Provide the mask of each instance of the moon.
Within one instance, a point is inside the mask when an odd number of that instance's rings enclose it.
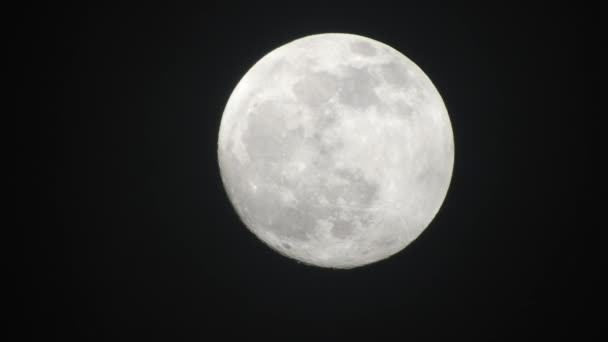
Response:
[[[439,93],[427,75],[411,60],[386,44],[358,35],[338,33],[328,33],[303,37],[281,46],[264,56],[244,75],[231,94],[222,116],[218,140],[218,159],[221,178],[230,202],[246,227],[262,241],[280,254],[304,263],[321,267],[346,269],[366,265],[390,257],[405,248],[427,228],[438,212],[446,196],[451,181],[454,159],[454,145],[452,128],[446,107]]]

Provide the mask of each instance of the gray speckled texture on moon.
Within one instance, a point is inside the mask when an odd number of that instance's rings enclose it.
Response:
[[[230,200],[242,220],[253,233],[278,252],[303,262],[323,267],[350,268],[367,264],[389,257],[404,248],[428,226],[438,211],[447,193],[453,169],[454,153],[452,130],[447,111],[439,94],[425,73],[405,56],[388,46],[364,37],[347,34],[321,34],[298,39],[271,52],[252,67],[235,88],[224,111],[219,132],[218,156],[222,179]]]

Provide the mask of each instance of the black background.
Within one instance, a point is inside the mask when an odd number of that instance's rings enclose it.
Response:
[[[302,334],[316,338],[368,336],[377,339],[394,336],[412,340],[439,340],[450,337],[487,341],[505,338],[513,340],[584,333],[583,321],[588,299],[582,289],[586,222],[581,218],[589,157],[583,94],[585,62],[582,34],[584,15],[579,9],[553,5],[450,5],[422,1],[385,3],[373,1],[362,7],[354,3],[199,3],[193,6],[53,5],[26,9],[24,25],[27,58],[23,74],[31,90],[24,106],[35,114],[26,116],[27,131],[35,130],[33,168],[36,205],[30,206],[24,221],[27,226],[23,255],[27,264],[24,302],[27,337],[87,340],[199,340],[215,333],[290,340]],[[243,74],[267,52],[298,37],[323,32],[349,32],[379,40],[404,53],[427,73],[441,93],[450,114],[455,137],[455,168],[450,190],[442,209],[429,228],[403,252],[380,263],[345,271],[321,269],[300,264],[274,253],[246,230],[231,207],[222,186],[216,158],[217,136],[221,115],[229,95]]]

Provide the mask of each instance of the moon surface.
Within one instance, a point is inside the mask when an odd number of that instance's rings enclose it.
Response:
[[[329,33],[309,36],[295,40],[268,53],[245,74],[230,96],[221,120],[218,143],[218,159],[222,181],[232,205],[245,225],[261,240],[279,253],[307,264],[333,268],[353,268],[385,259],[406,247],[430,224],[445,199],[452,175],[454,156],[453,132],[447,110],[438,91],[423,71],[407,57],[389,46],[369,38],[350,34]]]

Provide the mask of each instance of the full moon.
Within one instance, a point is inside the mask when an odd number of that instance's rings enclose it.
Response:
[[[262,241],[281,254],[307,264],[332,268],[354,268],[388,258],[405,248],[426,229],[439,211],[449,188],[454,162],[454,144],[451,123],[441,96],[427,75],[411,60],[386,44],[358,35],[329,33],[304,37],[281,46],[264,56],[243,76],[228,100],[220,124],[218,144],[218,158],[221,177],[228,197],[244,225]]]

